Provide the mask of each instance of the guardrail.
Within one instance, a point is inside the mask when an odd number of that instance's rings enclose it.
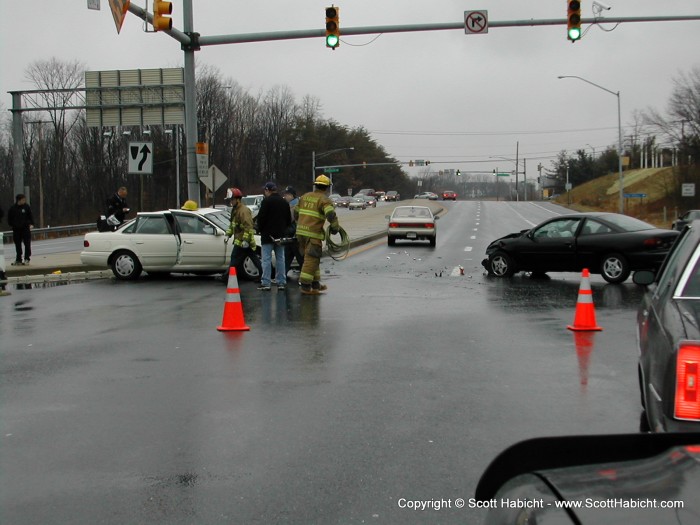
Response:
[[[64,226],[40,228],[35,228],[31,230],[32,236],[32,240],[40,240],[65,237],[75,235],[83,234],[91,231],[95,231],[97,228],[95,223],[85,224]],[[13,243],[13,231],[1,231],[3,243]]]

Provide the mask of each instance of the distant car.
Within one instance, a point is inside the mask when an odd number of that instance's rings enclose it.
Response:
[[[249,196],[244,196],[241,200],[243,204],[245,204],[251,211],[253,218],[257,217],[263,198],[264,200],[264,195],[247,195]]]
[[[399,201],[400,199],[400,194],[396,191],[390,190],[392,191],[387,191],[385,195],[385,201]]]
[[[456,201],[457,195],[457,193],[451,190],[446,190],[442,192],[442,199],[445,200],[451,200]]]
[[[434,216],[430,208],[425,206],[397,206],[393,211],[391,215],[386,217],[389,221],[387,235],[389,246],[394,246],[397,239],[414,241],[419,240],[428,240],[431,246],[436,246],[436,222],[440,216]]]
[[[681,231],[686,225],[695,220],[700,220],[700,210],[690,210],[679,216],[672,224],[672,229],[679,231]]]
[[[384,191],[377,191],[375,194],[377,201],[384,201],[385,199],[385,195],[386,195]]]
[[[688,525],[697,523],[700,512],[700,499],[696,496],[700,488],[700,433],[672,433],[664,434],[637,433],[633,434],[564,436],[536,438],[517,443],[497,455],[480,477],[470,507],[488,509],[483,523],[491,525],[556,524],[560,525],[641,524],[647,525],[666,524]]]
[[[438,200],[438,195],[432,192],[424,192],[414,196],[414,199],[423,199],[434,200]]]
[[[208,275],[227,272],[233,243],[226,240],[225,232],[230,225],[230,215],[227,210],[218,208],[202,208],[196,211],[178,210],[169,210],[141,213],[115,231],[87,233],[84,238],[84,248],[80,255],[82,264],[109,267],[118,280],[135,280],[145,271],[151,274],[184,273]],[[260,277],[258,270],[248,256],[237,272],[243,278],[255,280]],[[260,247],[260,239],[256,235],[256,244]]]
[[[332,201],[334,205],[337,205],[338,202],[341,197],[341,195],[336,193],[329,195],[330,200]]]
[[[364,195],[359,195],[360,197],[364,199],[367,204],[367,207],[376,207],[377,205],[377,200],[374,196]]]
[[[351,198],[348,204],[348,210],[355,210],[359,209],[364,210],[367,208],[367,201],[361,196],[356,196]]]
[[[508,277],[520,271],[542,274],[549,272],[579,272],[586,267],[592,273],[600,274],[608,283],[620,283],[626,280],[632,271],[658,269],[679,233],[673,230],[661,229],[640,220],[622,214],[593,212],[558,216],[542,223],[531,229],[507,235],[494,241],[487,247],[486,256],[482,263],[491,276]]]
[[[366,188],[359,190],[356,195],[364,194],[365,195],[374,196],[377,194],[376,193],[375,189],[371,188]]]
[[[352,202],[352,197],[348,197],[347,195],[344,196],[339,198],[335,204],[337,207],[342,208],[347,208],[350,203],[351,200]]]
[[[634,277],[634,283],[649,285],[637,315],[639,355],[638,373],[642,404],[644,411],[642,422],[652,431],[689,431],[700,432],[700,343],[700,221],[695,221],[684,229],[656,276],[648,272],[638,272]]]

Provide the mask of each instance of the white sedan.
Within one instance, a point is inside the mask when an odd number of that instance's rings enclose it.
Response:
[[[391,215],[386,217],[389,221],[387,233],[388,243],[389,246],[394,246],[397,239],[401,239],[413,241],[418,240],[428,240],[431,246],[436,246],[436,222],[440,216],[434,216],[430,208],[425,206],[397,206]]]
[[[84,248],[80,256],[83,264],[110,267],[118,280],[131,280],[138,278],[143,270],[150,274],[185,273],[209,275],[227,272],[233,244],[225,235],[230,219],[229,211],[224,209],[203,208],[195,211],[181,210],[169,210],[139,213],[136,218],[126,223],[114,232],[92,232],[85,235]],[[256,280],[261,276],[249,256],[237,271],[242,278]],[[255,236],[259,247],[259,237]]]

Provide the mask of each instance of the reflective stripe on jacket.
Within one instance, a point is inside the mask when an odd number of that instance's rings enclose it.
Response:
[[[254,226],[251,211],[246,205],[240,203],[232,209],[230,225],[226,234],[234,237],[234,245],[239,246],[245,241],[248,242],[251,248],[255,249]]]
[[[297,227],[296,232],[297,236],[302,236],[321,240],[325,240],[324,230],[323,228],[326,220],[334,226],[338,228],[338,219],[332,202],[323,191],[317,190],[303,195],[299,200],[294,212],[297,219]]]

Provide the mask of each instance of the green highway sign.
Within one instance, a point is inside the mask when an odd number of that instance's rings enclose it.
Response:
[[[340,168],[328,168],[323,170],[326,173],[338,173],[340,172]]]
[[[497,173],[496,176],[504,177],[509,176],[511,175],[508,173]]]

